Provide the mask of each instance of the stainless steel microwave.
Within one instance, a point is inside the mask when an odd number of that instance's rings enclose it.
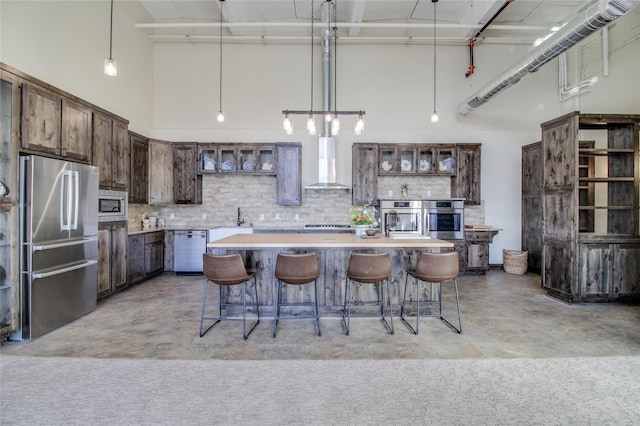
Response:
[[[128,193],[123,191],[100,190],[98,194],[98,222],[117,221],[126,221],[128,213]]]

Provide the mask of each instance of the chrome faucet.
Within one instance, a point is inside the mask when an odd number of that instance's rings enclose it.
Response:
[[[237,225],[238,227],[245,223],[244,219],[241,218],[241,212],[240,207],[238,207],[237,220]]]
[[[384,233],[385,231],[385,236],[388,237],[390,236],[389,227],[389,218],[391,214],[395,215],[396,219],[396,224],[399,218],[397,211],[393,210],[391,210],[385,213],[385,226]]]

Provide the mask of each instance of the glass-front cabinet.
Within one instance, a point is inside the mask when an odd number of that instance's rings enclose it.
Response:
[[[218,171],[218,150],[217,145],[211,144],[198,144],[198,170],[200,174],[207,173],[214,173]]]
[[[14,171],[16,166],[13,162],[13,137],[17,129],[15,116],[19,115],[14,111],[18,88],[17,83],[3,74],[0,83],[0,337],[12,331],[13,317],[14,295],[17,291],[17,252],[14,248],[18,237],[17,232],[17,211],[14,200],[17,200],[17,179]]]
[[[414,147],[382,145],[379,149],[379,174],[416,174],[416,148]]]
[[[238,170],[238,161],[237,148],[232,145],[224,145],[219,147],[219,172],[234,172]]]
[[[275,163],[276,165],[276,153],[275,146],[271,145],[263,145],[265,146],[260,146],[256,149],[257,153],[257,159],[256,172],[260,173],[269,174],[275,174],[276,172]]]
[[[434,161],[433,148],[429,147],[419,147],[418,150],[418,165],[417,169],[419,174],[431,174],[435,172]]]
[[[434,162],[435,169],[434,172],[438,174],[449,174],[453,175],[456,174],[455,153],[455,146],[440,146],[436,148],[433,148]]]

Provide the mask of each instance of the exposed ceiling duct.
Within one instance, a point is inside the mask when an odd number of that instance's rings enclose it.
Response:
[[[601,0],[591,6],[579,16],[568,23],[511,67],[486,85],[466,101],[458,105],[458,113],[462,115],[468,114],[520,80],[525,74],[537,71],[540,67],[596,31],[640,5],[640,0]]]
[[[347,190],[352,189],[347,185],[341,184],[336,182],[336,137],[331,135],[331,123],[323,119],[322,131],[319,140],[319,153],[318,159],[319,163],[318,178],[318,182],[310,185],[305,186],[305,189],[314,190]],[[323,107],[324,111],[331,111],[331,99],[332,81],[331,77],[332,61],[331,43],[332,37],[330,28],[325,28],[323,32],[321,45],[322,47],[322,79]],[[327,21],[330,25],[331,4],[328,1],[324,3]],[[333,55],[337,54],[334,48]]]

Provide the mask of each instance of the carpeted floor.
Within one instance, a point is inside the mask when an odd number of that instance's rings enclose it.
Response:
[[[640,405],[638,401],[639,357],[526,359],[398,360],[301,361],[297,360],[262,361],[93,359],[81,358],[43,358],[3,356],[0,361],[3,425],[65,425],[72,424],[119,425],[271,425],[294,424],[340,425],[391,424],[467,425],[484,424],[533,425],[637,425],[640,418]]]
[[[353,322],[351,336],[344,335],[338,318],[322,318],[322,338],[315,335],[312,321],[281,322],[276,339],[272,338],[272,320],[267,315],[246,342],[242,340],[240,323],[223,323],[201,339],[198,334],[203,278],[165,274],[100,302],[96,311],[33,341],[11,342],[0,346],[0,425],[131,425],[136,424],[199,425],[364,424],[505,425],[640,425],[640,306],[615,304],[570,305],[546,296],[536,275],[512,275],[492,270],[485,276],[463,276],[459,279],[464,331],[460,336],[436,319],[422,319],[418,336],[412,335],[396,317],[396,334],[387,334],[378,319],[360,319]]]

